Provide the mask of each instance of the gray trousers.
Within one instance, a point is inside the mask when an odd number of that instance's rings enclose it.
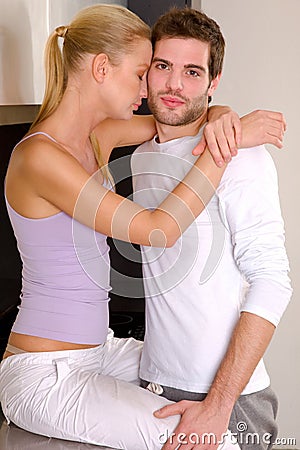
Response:
[[[232,411],[228,428],[235,435],[242,450],[271,450],[278,434],[278,427],[276,422],[276,418],[278,409],[278,401],[276,396],[272,389],[269,387],[265,389],[251,394],[240,395]],[[182,400],[201,401],[205,399],[206,394],[191,392],[168,387],[162,386],[163,391],[161,395],[170,400],[176,402]],[[150,382],[142,380],[141,383],[142,387],[146,388]]]

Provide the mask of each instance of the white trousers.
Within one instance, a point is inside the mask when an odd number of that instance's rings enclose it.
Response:
[[[12,356],[2,361],[0,368],[0,400],[3,412],[7,420],[28,431],[45,436],[127,450],[154,450],[162,448],[165,437],[170,435],[179,422],[180,416],[174,416],[164,419],[158,419],[153,416],[154,411],[171,402],[139,387],[138,372],[142,343],[133,339],[120,339],[112,337],[104,344],[93,349],[36,353],[25,353]],[[239,448],[228,441],[221,449]]]

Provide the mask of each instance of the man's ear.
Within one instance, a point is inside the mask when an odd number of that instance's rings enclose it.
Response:
[[[109,64],[109,60],[107,55],[103,53],[100,53],[95,56],[93,60],[92,67],[92,71],[93,75],[96,80],[96,81],[101,82],[103,81],[107,73]]]
[[[208,96],[212,96],[215,91],[217,88],[220,81],[221,75],[221,73],[219,73],[211,82],[208,91]]]

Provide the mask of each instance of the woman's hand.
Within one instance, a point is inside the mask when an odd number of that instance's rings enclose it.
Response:
[[[265,110],[256,110],[244,116],[240,119],[237,114],[228,107],[218,106],[209,108],[209,121],[204,128],[203,135],[199,143],[193,151],[193,155],[200,155],[207,146],[216,164],[220,167],[231,160],[232,156],[236,156],[238,148],[247,148],[265,144],[273,144],[278,148],[282,148],[284,134],[286,130],[286,122],[283,113]]]
[[[287,127],[285,119],[282,113],[278,112],[263,110],[256,110],[246,115],[241,118],[242,128],[242,137],[240,147],[245,148],[251,147],[264,144],[272,144],[280,149],[283,145],[283,137]]]
[[[207,146],[216,164],[220,167],[226,162],[229,162],[233,156],[237,155],[237,150],[240,145],[242,129],[240,119],[237,113],[236,113],[226,106],[214,106],[208,109],[208,122],[204,128],[203,135],[199,143],[193,151],[193,155],[201,155],[205,147]]]

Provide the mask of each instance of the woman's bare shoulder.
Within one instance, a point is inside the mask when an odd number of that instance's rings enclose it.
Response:
[[[14,149],[10,162],[9,168],[17,171],[22,170],[23,174],[27,171],[32,172],[42,172],[40,173],[52,172],[58,169],[61,165],[70,164],[81,167],[77,160],[56,141],[50,139],[46,136],[40,134],[38,135],[31,136],[20,142]]]

